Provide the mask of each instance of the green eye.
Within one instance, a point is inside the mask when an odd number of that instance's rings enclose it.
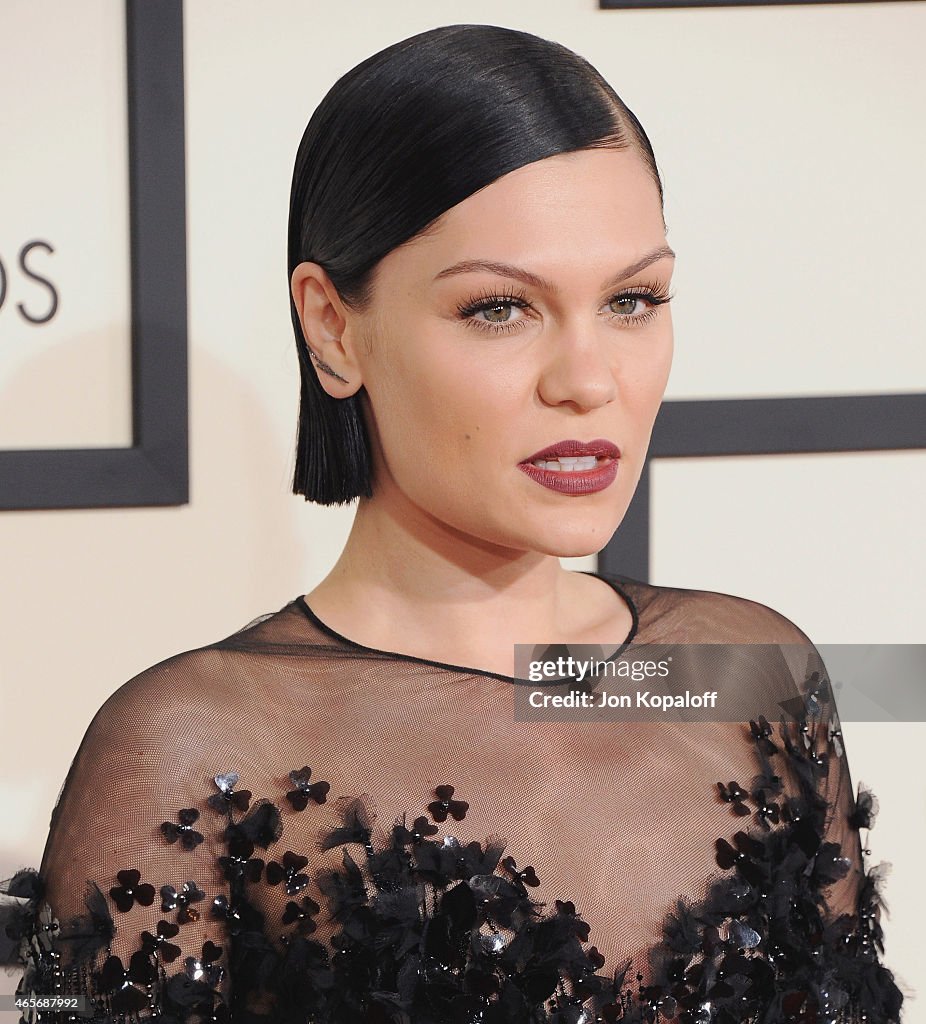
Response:
[[[530,307],[523,296],[511,293],[501,294],[484,293],[473,297],[466,303],[457,307],[459,316],[464,323],[480,330],[497,333],[517,329],[525,317],[514,318],[513,308],[525,310]]]
[[[611,319],[617,323],[632,327],[640,325],[652,319],[658,312],[658,307],[670,301],[674,295],[668,293],[664,285],[655,283],[638,286],[634,289],[612,296],[608,304],[612,314]],[[631,312],[637,302],[644,303],[647,307],[641,312]]]
[[[481,310],[477,310],[477,312],[484,312],[486,315],[485,319],[491,322],[499,323],[508,321],[511,316],[511,303],[501,303],[490,307],[486,307]],[[507,315],[499,315],[504,312]]]
[[[631,314],[635,303],[641,300],[642,296],[627,295],[614,298],[608,303],[613,312],[627,315]],[[614,307],[623,303],[625,304],[623,309],[615,309]]]

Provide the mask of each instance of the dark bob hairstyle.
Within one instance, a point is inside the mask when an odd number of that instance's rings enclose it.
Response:
[[[650,142],[636,117],[589,62],[561,44],[524,32],[490,25],[462,24],[441,27],[411,36],[365,59],[335,82],[310,119],[297,152],[291,189],[288,235],[288,284],[297,265],[306,260],[321,264],[347,308],[363,310],[370,299],[373,270],[385,255],[423,231],[445,212],[505,174],[530,163],[562,153],[591,148],[636,149],[644,159],[663,201],[662,185]],[[372,498],[370,445],[360,403],[362,391],[343,399],[332,398],[321,386],[310,358],[296,306],[289,294],[301,377],[300,405],[293,492],[322,505],[346,504],[361,495]]]

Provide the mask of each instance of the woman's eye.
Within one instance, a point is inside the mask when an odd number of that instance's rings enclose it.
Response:
[[[608,304],[612,312],[628,316],[632,315],[636,312],[641,312],[645,309],[645,305],[643,297],[636,295],[626,295],[613,297]],[[639,302],[640,308],[635,308]]]
[[[483,313],[486,321],[493,323],[503,323],[512,319],[514,306],[510,303],[499,303],[492,306],[483,307],[476,313]]]
[[[655,283],[613,296],[606,305],[610,313],[610,319],[620,326],[633,327],[641,326],[657,315],[659,306],[671,301],[673,295],[669,293],[665,285]]]
[[[458,306],[458,314],[464,323],[480,330],[497,332],[515,330],[525,320],[525,316],[516,316],[515,309],[526,310],[529,304],[523,298],[512,295],[483,295],[472,299],[465,304]]]

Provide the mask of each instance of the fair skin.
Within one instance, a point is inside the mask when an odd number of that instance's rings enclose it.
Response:
[[[631,610],[604,581],[563,569],[558,558],[599,552],[621,522],[636,488],[671,365],[674,339],[669,304],[616,294],[669,288],[673,265],[656,186],[635,150],[598,149],[558,155],[512,171],[446,212],[433,229],[389,253],[375,269],[372,303],[361,313],[344,305],[321,266],[302,262],[292,274],[292,291],[307,343],[346,383],[316,367],[322,387],[336,399],[360,392],[373,455],[373,499],[360,498],[348,542],[331,572],[305,597],[310,607],[329,627],[366,646],[514,676],[514,643],[596,643],[613,650],[631,630]],[[622,450],[613,484],[592,494],[565,494],[542,487],[517,464],[555,441],[608,439]],[[495,268],[436,276],[463,261],[492,261],[544,278],[544,286],[525,283]],[[646,268],[628,275],[624,270],[648,255],[656,256]],[[466,317],[459,311],[488,296],[494,299]]]

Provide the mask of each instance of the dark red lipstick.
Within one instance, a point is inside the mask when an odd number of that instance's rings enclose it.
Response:
[[[586,442],[570,439],[557,442],[538,451],[518,464],[520,469],[539,484],[557,492],[576,495],[590,493],[604,489],[612,483],[616,476],[620,454],[619,447],[603,438]],[[538,462],[556,465],[534,465]]]

